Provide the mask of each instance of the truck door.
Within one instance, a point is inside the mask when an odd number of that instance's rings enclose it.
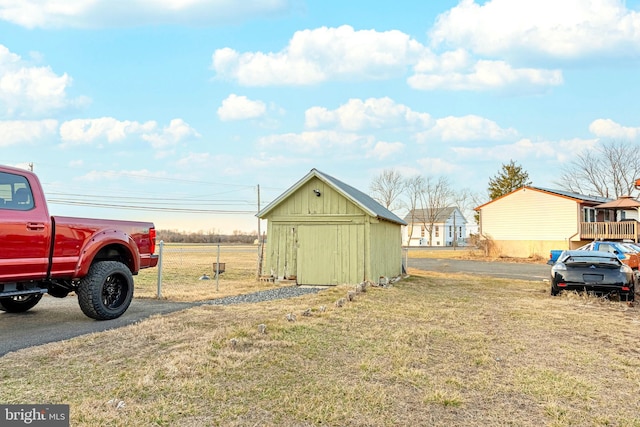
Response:
[[[34,201],[33,192],[27,179],[23,176],[4,172],[0,172],[0,281],[7,282],[14,280],[42,279],[46,276],[48,267],[48,254],[51,232],[48,211]]]

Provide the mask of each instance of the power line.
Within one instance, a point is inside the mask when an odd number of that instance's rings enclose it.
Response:
[[[237,199],[200,199],[195,197],[184,197],[180,198],[170,197],[147,197],[125,196],[118,196],[115,200],[119,202],[136,203],[153,203],[166,204],[169,202],[187,202],[191,204],[195,203],[200,204],[223,205],[233,205],[244,204],[254,206],[255,202],[251,200]],[[68,198],[68,200],[91,201],[93,200],[100,201],[104,200],[105,195],[98,196],[75,193],[67,193],[51,191],[46,193],[49,196],[56,196],[64,198]]]
[[[51,204],[90,207],[94,207],[114,209],[147,211],[162,212],[187,213],[223,214],[256,214],[256,210],[231,210],[209,209],[180,208],[172,207],[144,206],[126,205],[122,205],[106,203],[96,203],[59,199],[52,199],[47,201]]]

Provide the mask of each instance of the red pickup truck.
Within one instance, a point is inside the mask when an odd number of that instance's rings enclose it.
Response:
[[[27,311],[36,305],[45,293],[61,299],[73,291],[77,295],[80,308],[88,317],[99,320],[113,319],[122,315],[128,308],[133,297],[133,277],[142,269],[157,266],[158,258],[154,255],[156,234],[154,224],[149,222],[103,220],[54,216],[50,216],[41,184],[33,172],[0,165],[0,310],[14,313]]]

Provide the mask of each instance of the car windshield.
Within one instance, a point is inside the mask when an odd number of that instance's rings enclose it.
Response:
[[[626,246],[622,245],[616,245],[616,249],[623,253],[627,253],[634,252],[634,251]]]

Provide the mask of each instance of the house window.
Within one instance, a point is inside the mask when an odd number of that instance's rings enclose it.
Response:
[[[421,237],[425,237],[425,227],[423,226],[421,226]]]
[[[591,208],[583,208],[583,222],[595,222],[595,209]]]
[[[435,227],[435,237],[439,237],[439,227],[437,224]]]
[[[603,220],[607,222],[613,221],[612,220],[611,211],[609,210],[604,210],[603,213]]]
[[[449,228],[449,238],[452,238],[453,231],[453,227],[451,225]]]

